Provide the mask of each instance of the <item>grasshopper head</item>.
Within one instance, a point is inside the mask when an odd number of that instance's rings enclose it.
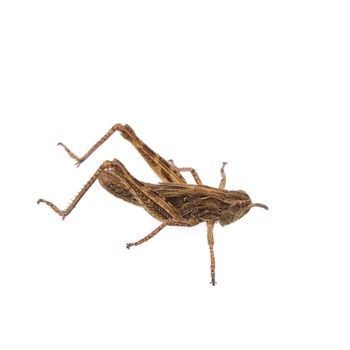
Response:
[[[246,192],[239,190],[241,191],[231,191],[232,197],[229,201],[230,205],[223,211],[219,220],[219,223],[223,226],[227,225],[236,221],[242,217],[249,212],[252,207],[259,207],[268,210],[268,208],[266,205],[259,203],[252,203],[250,198]]]

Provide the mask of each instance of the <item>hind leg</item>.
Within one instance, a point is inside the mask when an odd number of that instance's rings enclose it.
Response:
[[[112,163],[111,161],[104,161],[95,173],[80,191],[67,208],[63,210],[61,210],[55,205],[53,203],[43,199],[39,199],[36,204],[44,203],[49,206],[53,210],[60,216],[61,216],[63,220],[75,207],[80,200],[93,184],[104,170],[111,167]]]
[[[79,166],[84,161],[105,142],[118,130],[124,138],[132,144],[162,181],[173,182],[186,183],[185,179],[175,167],[146,145],[143,141],[138,138],[133,130],[129,125],[115,124],[99,141],[95,143],[87,153],[80,158],[61,142],[57,144],[62,146],[68,154],[71,157],[76,160],[76,165]]]
[[[47,205],[64,219],[71,212],[80,200],[92,185],[107,168],[109,175],[119,178],[123,183],[123,189],[129,190],[128,197],[131,201],[135,201],[146,210],[149,214],[162,221],[172,218],[176,219],[180,216],[178,212],[171,204],[167,202],[161,197],[151,190],[148,186],[134,178],[127,170],[123,164],[115,158],[113,161],[105,161],[98,169],[66,209],[62,210],[52,203],[43,199],[39,199],[36,203],[44,203]],[[124,199],[122,194],[115,194],[121,198]]]

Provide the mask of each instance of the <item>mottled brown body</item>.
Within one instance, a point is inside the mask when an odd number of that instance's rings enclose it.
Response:
[[[102,187],[115,196],[125,201],[143,208],[156,219],[163,223],[148,235],[136,242],[127,244],[127,248],[139,245],[153,237],[166,226],[193,226],[203,222],[207,222],[207,237],[210,250],[211,270],[211,283],[215,286],[215,260],[213,248],[214,243],[213,232],[214,223],[218,222],[222,225],[227,225],[237,220],[247,213],[251,207],[257,206],[267,209],[265,205],[252,202],[248,195],[243,191],[231,191],[225,190],[226,178],[224,170],[225,162],[221,169],[221,179],[219,189],[203,185],[196,171],[192,168],[177,168],[172,161],[167,161],[152,150],[138,138],[132,128],[128,125],[116,124],[82,157],[78,157],[63,144],[59,143],[77,163],[77,167],[85,160],[117,130],[120,134],[132,144],[163,182],[156,184],[142,182],[133,177],[119,160],[105,161],[98,169],[68,207],[64,210],[59,209],[49,201],[39,199],[37,203],[44,202],[64,219],[73,209],[92,184],[98,179]],[[197,185],[187,184],[181,172],[190,171]]]

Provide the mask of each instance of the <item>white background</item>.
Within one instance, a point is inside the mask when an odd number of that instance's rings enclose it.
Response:
[[[1,173],[0,294],[0,349],[349,349],[350,306],[349,153],[349,52],[350,15],[347,1],[58,1],[1,1],[0,12]],[[167,228],[146,244],[127,251],[124,243],[140,239],[159,224],[141,209],[115,199],[96,183],[64,222],[45,205],[37,206],[35,201],[42,196],[63,208],[105,159],[119,158],[138,179],[154,182],[158,180],[130,144],[117,134],[78,169],[56,143],[61,140],[81,155],[116,122],[129,123],[143,140],[167,159],[172,158],[181,166],[191,166],[197,169],[205,184],[218,186],[221,161],[227,161],[228,189],[245,189],[253,200],[269,204],[270,211],[255,209],[238,222],[224,228],[217,225],[214,232],[218,285],[210,287],[209,257],[205,225],[189,228]]]

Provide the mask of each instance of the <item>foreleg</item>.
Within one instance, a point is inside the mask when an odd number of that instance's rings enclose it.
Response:
[[[213,232],[214,222],[207,222],[207,236],[210,253],[210,264],[211,278],[211,282],[210,282],[214,287],[216,283],[215,278],[215,265],[214,246],[214,241]]]
[[[219,187],[221,189],[225,189],[226,181],[226,176],[225,171],[224,169],[227,164],[227,162],[223,162],[223,164],[220,171],[221,173],[221,179]]]

